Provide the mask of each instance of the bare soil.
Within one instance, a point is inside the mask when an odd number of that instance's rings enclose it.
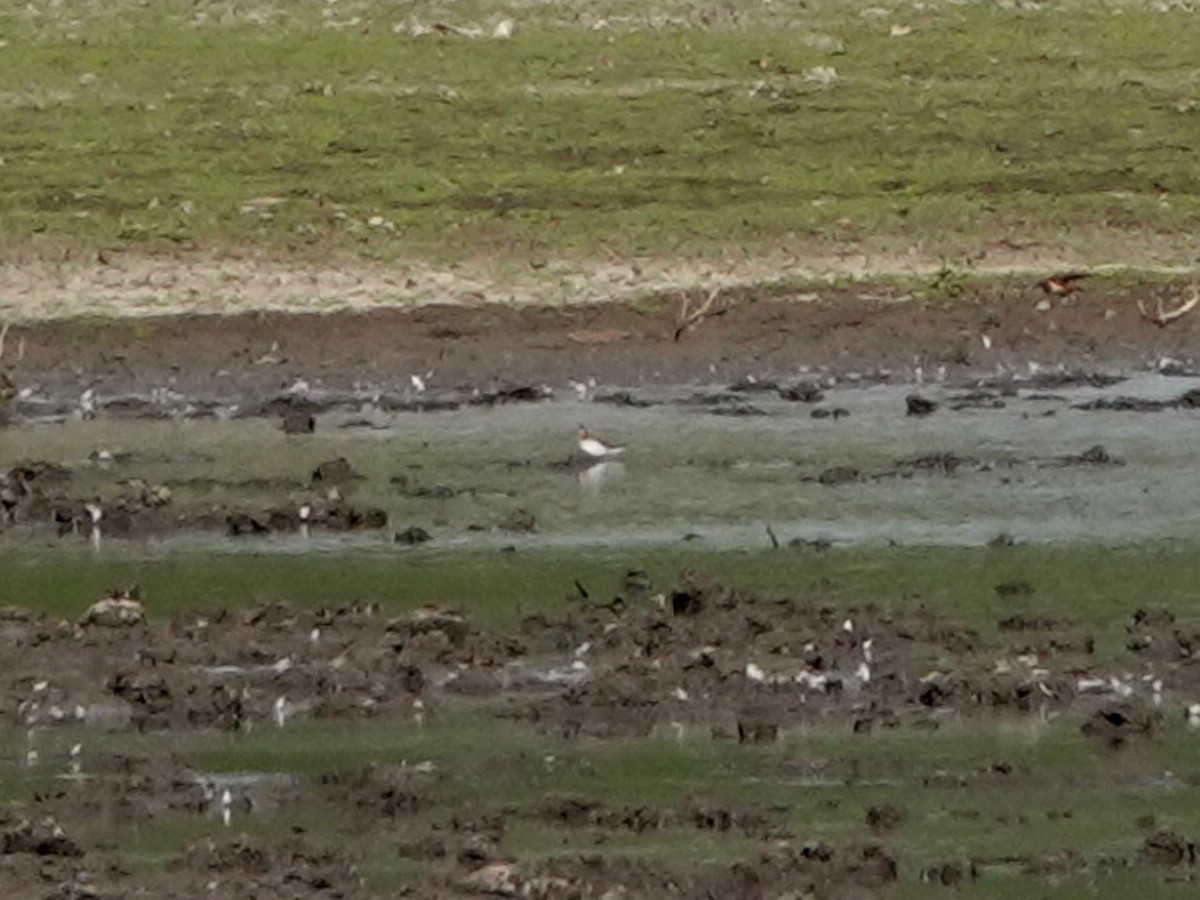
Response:
[[[568,380],[593,380],[606,385],[670,384],[790,375],[803,370],[838,374],[890,372],[899,379],[911,379],[919,367],[927,377],[945,368],[948,377],[1001,372],[1027,373],[1029,365],[1105,371],[1154,366],[1167,357],[1189,364],[1200,344],[1200,319],[1188,314],[1162,328],[1143,319],[1137,306],[1175,308],[1187,297],[1185,286],[1159,280],[1135,283],[1096,277],[1068,297],[1046,297],[1031,279],[946,285],[934,291],[889,283],[834,286],[800,292],[778,288],[734,288],[717,295],[712,309],[723,310],[675,338],[682,293],[672,292],[636,302],[560,306],[444,305],[295,315],[276,311],[229,315],[123,319],[80,318],[11,326],[6,334],[0,365],[15,385],[65,395],[90,387],[106,395],[168,387],[195,396],[263,399],[301,380],[323,389],[408,386],[414,374],[443,389],[543,384],[562,389]],[[701,305],[709,291],[691,291],[691,310]]]

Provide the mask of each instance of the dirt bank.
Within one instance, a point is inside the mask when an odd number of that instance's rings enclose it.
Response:
[[[711,309],[720,311],[679,335],[680,293],[634,303],[569,306],[456,305],[299,315],[278,312],[109,320],[79,319],[12,326],[6,336],[0,365],[16,385],[67,396],[90,387],[107,394],[167,387],[190,394],[230,397],[268,396],[300,380],[327,389],[408,386],[414,374],[440,388],[535,384],[565,389],[567,381],[593,379],[602,384],[629,385],[784,376],[811,369],[840,375],[884,371],[911,380],[919,367],[928,378],[945,368],[947,377],[1029,371],[1030,365],[1092,370],[1115,370],[1153,366],[1170,357],[1189,365],[1200,336],[1200,317],[1185,315],[1162,328],[1144,319],[1137,306],[1176,308],[1186,295],[1185,285],[1162,282],[1129,283],[1096,277],[1068,297],[1047,296],[1028,278],[979,284],[948,282],[933,290],[913,291],[912,286],[851,284],[801,292],[776,288],[734,289],[717,295]],[[694,292],[690,309],[698,309],[709,293]]]

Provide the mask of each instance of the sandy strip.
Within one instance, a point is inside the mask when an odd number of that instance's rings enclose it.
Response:
[[[551,305],[623,301],[675,291],[720,289],[785,281],[818,283],[833,279],[861,279],[932,275],[948,264],[958,273],[975,276],[1034,275],[1067,269],[1132,270],[1195,277],[1198,270],[1194,248],[1184,247],[1181,238],[1131,239],[1077,240],[1059,247],[1019,247],[997,242],[960,263],[931,255],[919,245],[900,249],[793,252],[783,249],[752,255],[727,254],[703,259],[555,260],[533,262],[510,258],[440,266],[414,260],[387,266],[375,263],[311,264],[247,256],[232,258],[106,254],[106,262],[11,261],[0,266],[0,321],[15,324],[86,316],[133,317],[277,310],[306,313],[421,305],[493,303]]]

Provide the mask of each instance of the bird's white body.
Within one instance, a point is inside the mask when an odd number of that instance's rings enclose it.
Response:
[[[579,429],[579,449],[585,455],[593,459],[602,459],[617,455],[624,452],[625,447],[612,445],[590,434],[584,426]]]

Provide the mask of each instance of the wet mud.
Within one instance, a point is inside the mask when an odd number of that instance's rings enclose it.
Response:
[[[1048,300],[1034,282],[1010,280],[967,285],[953,298],[892,283],[831,285],[800,294],[783,286],[730,290],[719,298],[726,313],[674,340],[679,293],[634,304],[599,304],[562,307],[442,306],[296,316],[279,313],[105,321],[79,320],[15,326],[9,331],[3,366],[16,389],[0,393],[0,402],[31,387],[38,396],[77,396],[89,387],[110,399],[110,409],[150,415],[172,391],[195,397],[191,410],[198,415],[214,400],[281,412],[272,395],[299,380],[336,393],[371,386],[398,409],[432,409],[445,402],[496,403],[535,399],[544,384],[556,388],[569,380],[621,387],[715,381],[774,380],[786,391],[800,369],[843,377],[935,376],[944,369],[948,378],[1027,372],[1031,363],[1043,369],[1112,373],[1155,365],[1180,374],[1196,369],[1194,355],[1200,320],[1187,316],[1160,328],[1142,319],[1137,304],[1174,296],[1179,286],[1093,278],[1085,292]],[[580,343],[579,336],[608,334],[612,340]],[[418,397],[417,385],[451,394]]]
[[[10,607],[0,617],[6,665],[0,680],[0,718],[27,733],[29,766],[52,764],[66,772],[49,789],[39,788],[0,824],[0,871],[17,896],[119,897],[134,884],[157,884],[165,896],[198,896],[214,884],[227,896],[368,896],[360,859],[304,840],[266,844],[236,837],[197,844],[148,881],[127,871],[102,848],[71,836],[96,826],[119,827],[171,817],[204,821],[279,816],[315,798],[364,833],[395,829],[397,853],[420,872],[417,896],[677,896],[866,896],[900,879],[907,862],[888,837],[907,820],[905,808],[886,804],[867,808],[863,823],[873,839],[832,844],[797,833],[784,805],[722,804],[699,798],[675,804],[613,802],[583,794],[553,794],[524,809],[467,810],[455,805],[455,772],[407,762],[300,775],[247,776],[198,772],[167,751],[144,759],[92,750],[87,736],[134,731],[172,735],[273,730],[283,739],[301,722],[371,720],[427,728],[465,702],[500,721],[574,742],[666,736],[731,744],[770,745],[816,726],[858,742],[883,729],[927,733],[953,721],[1073,721],[1079,739],[1117,760],[1160,742],[1166,716],[1182,715],[1200,685],[1193,661],[1200,630],[1163,611],[1136,609],[1129,618],[1121,657],[1098,656],[1087,623],[1043,616],[1006,615],[990,637],[918,607],[903,613],[829,603],[817,597],[757,597],[688,570],[674,584],[659,586],[632,569],[613,594],[581,596],[562,617],[526,617],[516,636],[487,631],[451,608],[428,607],[390,618],[370,603],[307,612],[280,604],[152,621],[143,612],[154,600],[124,590],[84,608],[75,622]],[[506,835],[522,821],[599,836],[697,832],[737,843],[741,861],[702,870],[651,865],[609,854],[562,854],[540,862],[515,863]],[[1028,872],[1142,867],[1191,876],[1196,844],[1160,828],[1130,858],[1022,857]],[[990,867],[1013,863],[980,856],[909,870],[906,876],[942,886],[968,883]],[[791,776],[852,784],[857,773],[835,761],[790,762]],[[57,728],[85,735],[64,759],[39,760]],[[973,776],[975,784],[1021,782],[1020,768],[999,760]]]
[[[42,461],[22,461],[0,474],[0,531],[10,527],[52,525],[58,536],[106,536],[122,538],[159,535],[186,530],[221,531],[233,537],[308,530],[336,532],[383,529],[388,523],[388,512],[376,506],[350,503],[343,498],[340,487],[358,478],[344,458],[338,458],[318,465],[307,484],[283,477],[251,480],[181,479],[153,485],[139,478],[114,477],[111,483],[101,486],[107,498],[72,490],[72,470],[66,466]],[[180,503],[174,494],[179,488],[218,487],[232,494],[264,491],[281,495],[278,501],[269,505],[230,504],[205,502]],[[110,454],[95,462],[102,467],[115,461]]]

